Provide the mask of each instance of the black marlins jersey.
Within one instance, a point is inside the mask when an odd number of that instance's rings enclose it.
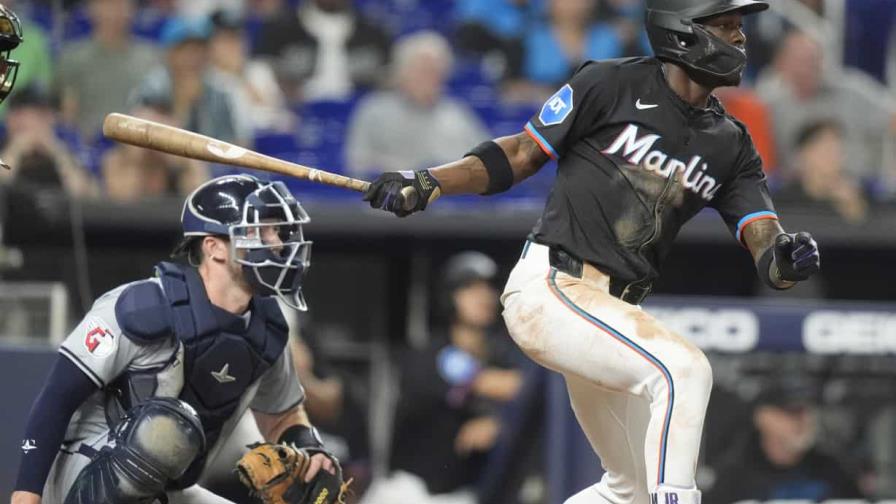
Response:
[[[550,98],[524,129],[548,155],[558,160],[558,173],[542,216],[533,232],[534,241],[566,250],[623,282],[649,282],[657,277],[659,268],[681,226],[707,205],[717,209],[739,241],[745,225],[762,218],[776,218],[759,158],[745,126],[728,115],[714,96],[706,109],[698,109],[686,103],[668,86],[661,63],[653,58],[631,58],[585,63],[569,82]]]

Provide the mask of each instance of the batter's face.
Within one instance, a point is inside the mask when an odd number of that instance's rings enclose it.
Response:
[[[746,36],[743,31],[743,15],[736,12],[732,12],[718,16],[705,20],[702,24],[711,34],[726,42],[743,49],[746,41]]]

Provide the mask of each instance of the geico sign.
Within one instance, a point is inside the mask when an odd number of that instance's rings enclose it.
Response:
[[[667,328],[691,341],[704,350],[715,350],[727,352],[746,352],[755,349],[759,336],[759,325],[756,315],[748,310],[732,308],[722,308],[714,309],[695,307],[684,308],[652,307],[648,311],[661,321]]]
[[[819,310],[809,314],[803,321],[803,344],[807,351],[822,354],[842,353],[865,354],[896,353],[896,313],[879,312]]]
[[[748,500],[738,501],[732,504],[896,504],[896,501],[892,500],[883,500],[874,502],[858,499],[833,499],[819,502],[808,500],[772,500],[766,501]]]

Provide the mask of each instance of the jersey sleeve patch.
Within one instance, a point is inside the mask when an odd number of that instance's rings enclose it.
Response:
[[[85,326],[85,332],[83,342],[84,347],[88,353],[98,358],[105,358],[113,353],[118,343],[118,339],[115,335],[109,328],[110,326],[99,317],[89,317]]]
[[[550,126],[562,123],[570,114],[573,110],[574,106],[573,101],[573,88],[568,84],[566,84],[545,102],[539,114],[539,119],[543,126]]]

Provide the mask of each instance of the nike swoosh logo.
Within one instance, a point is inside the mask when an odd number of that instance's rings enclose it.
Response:
[[[642,104],[640,99],[638,99],[635,105],[638,110],[645,110],[655,108],[659,106],[658,104]]]

